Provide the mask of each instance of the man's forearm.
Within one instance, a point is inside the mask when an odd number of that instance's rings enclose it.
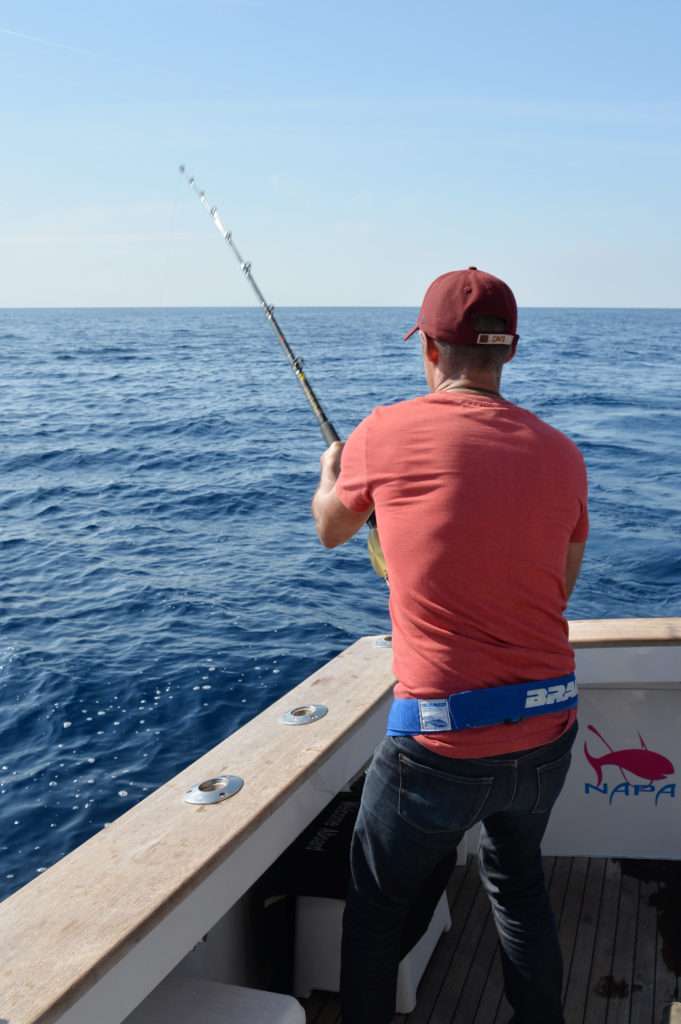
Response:
[[[320,480],[312,501],[312,512],[319,538],[325,547],[332,548],[344,543],[361,528],[369,514],[357,513],[349,509],[340,501],[335,492],[335,485],[340,472],[340,459],[343,445],[336,441],[321,457]]]
[[[322,470],[318,486],[312,500],[312,512],[318,534],[323,543],[326,529],[330,504],[330,499],[333,493],[336,477],[332,473],[327,470]]]

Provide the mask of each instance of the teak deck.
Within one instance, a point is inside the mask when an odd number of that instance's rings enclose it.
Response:
[[[566,1024],[662,1024],[664,1006],[679,998],[677,972],[681,972],[681,862],[623,861],[589,858],[545,857],[545,872],[553,906],[558,922],[565,969],[564,1003]],[[487,898],[481,887],[475,858],[469,858],[467,865],[456,869],[449,888],[453,928],[443,935],[419,987],[417,1007],[411,1014],[395,1016],[393,1024],[508,1024],[512,1015],[503,995],[500,960],[494,926]],[[338,997],[316,991],[306,1002],[307,1024],[336,1024],[340,1019]]]

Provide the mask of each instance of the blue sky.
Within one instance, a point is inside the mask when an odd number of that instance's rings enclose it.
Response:
[[[417,305],[430,278],[445,270],[473,264],[508,279],[521,305],[681,307],[681,64],[681,4],[674,2],[485,3],[327,2],[256,0],[70,2],[55,3],[7,0],[0,6],[0,122],[3,144],[0,199],[0,306],[249,305],[252,296],[209,219],[176,170],[185,162],[220,211],[268,298],[277,305]]]

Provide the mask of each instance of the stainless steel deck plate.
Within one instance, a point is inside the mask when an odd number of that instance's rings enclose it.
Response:
[[[225,775],[208,779],[195,785],[185,793],[184,801],[193,804],[210,804],[220,802],[236,794],[243,786],[243,779],[235,775]]]
[[[320,719],[326,715],[329,710],[326,706],[318,704],[312,704],[293,708],[279,718],[279,723],[287,725],[302,725],[310,723]]]

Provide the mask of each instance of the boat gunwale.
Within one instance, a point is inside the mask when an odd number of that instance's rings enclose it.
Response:
[[[393,682],[389,648],[376,646],[376,637],[363,637],[115,821],[0,904],[0,937],[7,952],[0,967],[0,988],[9,993],[8,1002],[0,1007],[0,1017],[14,1024],[45,1024],[55,1021],[86,994],[227,859],[333,755],[355,729],[368,719],[388,696]],[[269,786],[247,816],[243,804],[232,829],[225,829],[225,815],[210,816],[210,809],[183,804],[181,798],[192,782],[239,769],[239,753],[255,771],[243,793],[257,792],[257,781],[284,764],[291,775],[283,786]],[[639,648],[681,646],[681,617],[650,619],[581,620],[570,623],[570,638],[575,649],[619,647]],[[279,714],[299,704],[330,703],[334,711],[310,727],[284,729],[278,722]],[[121,880],[129,869],[132,898],[124,908],[107,901],[107,883],[114,865]],[[209,840],[203,856],[195,856],[193,866],[178,867],[177,857],[196,836],[196,815],[204,815],[202,835]],[[82,879],[95,873],[82,870],[89,863],[98,872],[100,912],[78,892]],[[135,878],[152,884],[151,897],[134,912]],[[157,829],[169,807],[177,825]],[[159,865],[174,861],[175,875],[159,872]],[[61,952],[55,969],[45,970],[56,948]],[[118,939],[106,942],[103,935],[117,931]],[[240,807],[229,800],[217,807]],[[265,751],[252,752],[260,742]]]

